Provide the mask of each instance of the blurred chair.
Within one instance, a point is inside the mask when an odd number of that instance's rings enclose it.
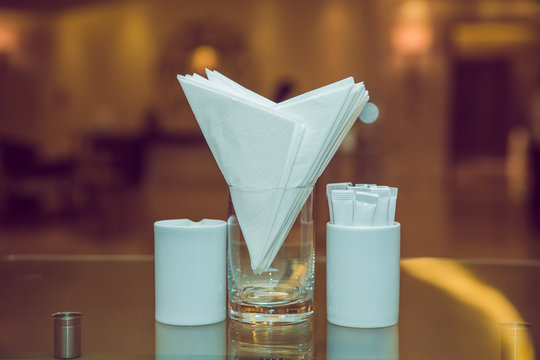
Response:
[[[138,201],[140,189],[143,183],[145,175],[146,153],[146,144],[143,137],[139,134],[116,133],[112,132],[106,133],[99,132],[85,135],[81,142],[83,146],[80,165],[77,174],[77,206],[81,213],[81,225],[84,231],[101,235],[106,235],[122,233],[132,227],[134,220],[141,211]]]
[[[45,215],[68,215],[72,208],[72,184],[73,176],[76,166],[76,161],[72,158],[50,159],[43,159],[40,155],[36,145],[11,138],[2,138],[0,142],[0,202],[0,219],[4,222],[31,222],[39,219]]]
[[[144,163],[145,147],[142,138],[138,135],[129,136],[131,135],[97,134],[90,139],[90,144],[91,150],[99,164],[107,174],[109,185],[132,186],[137,186],[141,184],[144,174]]]

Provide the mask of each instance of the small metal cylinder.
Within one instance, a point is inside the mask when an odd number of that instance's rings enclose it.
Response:
[[[69,359],[76,358],[81,356],[81,320],[82,314],[77,312],[58,312],[51,315],[54,320],[54,357],[61,359]]]

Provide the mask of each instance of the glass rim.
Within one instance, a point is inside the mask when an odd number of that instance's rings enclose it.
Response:
[[[248,187],[240,186],[228,185],[229,190],[234,189],[234,190],[243,191],[257,192],[264,191],[274,191],[295,190],[300,190],[309,189],[313,190],[313,189],[315,185],[314,184],[312,185],[297,186],[285,187],[278,187],[264,188]]]
[[[531,324],[527,322],[523,321],[506,321],[504,322],[500,322],[499,324],[502,328],[519,330],[521,329],[526,330],[524,329],[529,329],[531,326]]]
[[[65,312],[58,312],[51,314],[51,317],[55,319],[65,319],[63,320],[77,319],[82,317],[82,313],[73,311],[67,311]]]

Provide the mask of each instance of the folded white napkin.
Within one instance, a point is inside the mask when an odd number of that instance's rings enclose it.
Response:
[[[322,173],[368,100],[368,93],[365,89],[363,83],[355,84],[353,78],[348,78],[279,103],[267,99],[245,88],[217,72],[207,70],[207,79],[198,75],[177,76],[206,140],[231,190],[231,198],[249,251],[252,268],[255,273],[261,273],[269,268],[318,178]]]

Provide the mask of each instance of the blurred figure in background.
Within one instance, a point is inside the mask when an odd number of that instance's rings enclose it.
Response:
[[[277,83],[275,90],[271,99],[277,103],[288,99],[292,97],[294,93],[295,87],[295,83],[293,79],[288,77],[280,79]]]

